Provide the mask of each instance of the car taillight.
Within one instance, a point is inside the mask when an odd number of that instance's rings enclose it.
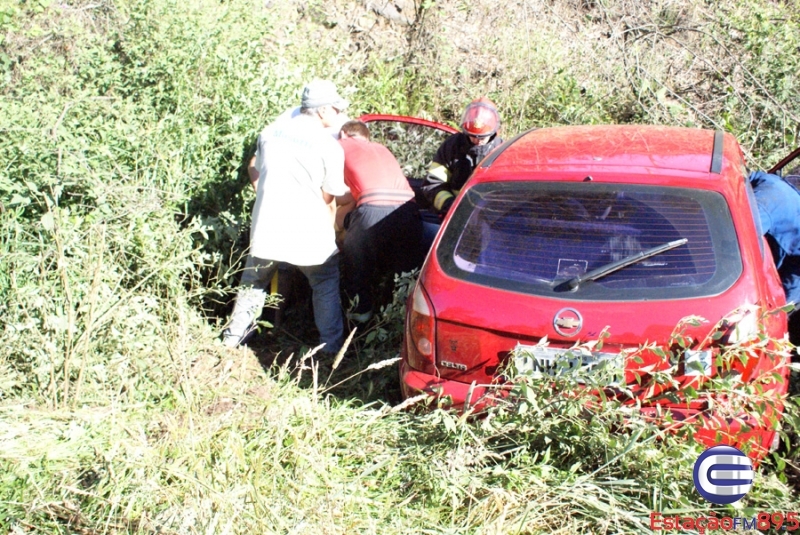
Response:
[[[408,326],[407,343],[408,362],[411,367],[418,370],[430,372],[433,368],[434,357],[435,324],[432,306],[421,284],[418,281],[412,295]]]
[[[756,307],[743,307],[723,319],[718,325],[718,334],[713,336],[718,339],[717,343],[720,347],[723,359],[719,364],[718,373],[729,377],[733,373],[741,375],[744,380],[749,380],[751,374],[757,366],[764,353],[760,349],[753,350],[753,344],[757,346],[763,330]]]
[[[759,319],[754,311],[745,310],[730,315],[721,323],[720,328],[722,332],[721,343],[727,345],[733,345],[743,343],[757,339],[759,335]]]

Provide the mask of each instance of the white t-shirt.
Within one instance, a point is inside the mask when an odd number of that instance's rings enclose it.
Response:
[[[337,196],[347,192],[343,177],[344,155],[341,146],[326,131],[316,118],[299,115],[288,120],[279,120],[266,127],[259,135],[255,163],[259,176],[251,227],[250,254],[258,258],[282,261],[301,266],[319,265],[337,251],[331,211],[323,200],[322,191]]]

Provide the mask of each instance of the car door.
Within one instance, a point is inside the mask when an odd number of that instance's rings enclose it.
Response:
[[[358,118],[369,126],[372,141],[380,143],[387,147],[397,159],[408,181],[415,193],[416,199],[423,213],[423,219],[437,221],[434,214],[428,211],[429,205],[420,191],[429,165],[442,142],[451,135],[458,132],[456,128],[429,120],[414,117],[384,114],[366,114]]]
[[[800,146],[792,152],[772,168],[768,172],[780,176],[800,190]]]
[[[422,193],[422,188],[428,167],[439,147],[450,135],[459,132],[454,127],[421,118],[386,114],[366,114],[358,118],[369,126],[372,141],[380,143],[387,147],[397,159],[404,174],[415,194],[415,199],[419,207],[423,222],[422,251],[428,251],[440,227],[440,219]]]

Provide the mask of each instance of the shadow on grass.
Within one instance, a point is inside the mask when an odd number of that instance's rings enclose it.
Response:
[[[175,217],[183,225],[187,225],[192,221],[198,221],[205,227],[205,232],[196,234],[196,247],[214,260],[198,267],[198,283],[210,290],[202,295],[198,306],[211,324],[222,318],[227,318],[232,310],[234,293],[229,290],[237,284],[246,259],[249,242],[249,225],[252,208],[252,198],[248,166],[256,148],[256,138],[254,134],[243,140],[238,155],[231,152],[224,153],[220,158],[218,171],[210,181],[197,185],[189,192],[190,199]],[[232,166],[231,162],[237,162],[236,167]]]
[[[362,404],[379,403],[393,405],[402,401],[400,390],[397,362],[387,362],[398,357],[402,341],[397,335],[378,344],[365,342],[370,332],[380,327],[374,321],[362,327],[347,323],[345,327],[347,334],[355,328],[356,332],[345,354],[339,363],[334,362],[335,356],[317,352],[304,364],[309,367],[312,359],[317,369],[317,389],[340,400],[356,401]],[[313,376],[307,370],[299,375],[300,361],[316,347],[319,336],[314,324],[310,299],[294,299],[281,312],[265,309],[262,318],[278,326],[271,328],[262,328],[247,343],[266,372],[282,367],[289,361],[289,369],[294,377],[301,376],[298,383],[301,388],[314,389]],[[372,365],[378,369],[367,369]],[[281,316],[277,322],[274,316]]]

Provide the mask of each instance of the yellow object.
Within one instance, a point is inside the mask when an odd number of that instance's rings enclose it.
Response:
[[[435,197],[433,203],[435,209],[440,211],[447,200],[453,198],[454,196],[450,191],[444,190],[438,192]]]
[[[270,283],[270,294],[273,295],[278,294],[279,282],[279,270],[276,269]]]

